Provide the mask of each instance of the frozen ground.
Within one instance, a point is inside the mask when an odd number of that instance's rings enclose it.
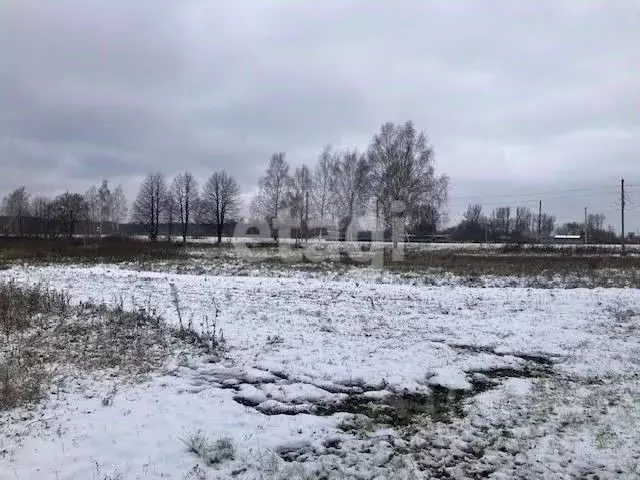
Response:
[[[94,381],[78,377],[36,412],[20,410],[0,415],[0,479],[208,478],[639,478],[640,464],[640,295],[633,289],[555,289],[434,287],[375,281],[366,277],[342,281],[326,278],[193,275],[128,270],[108,267],[26,267],[0,271],[0,277],[68,291],[74,302],[93,301],[156,312],[169,322],[178,322],[171,289],[178,292],[182,318],[197,326],[210,324],[218,308],[217,329],[221,330],[227,345],[225,358],[214,362],[191,353],[180,356],[145,383],[120,386],[110,407],[100,401],[118,379]],[[235,456],[209,464],[187,450],[182,440],[199,430],[213,441],[228,436],[235,447]]]

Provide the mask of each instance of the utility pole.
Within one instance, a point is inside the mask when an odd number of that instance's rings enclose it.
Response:
[[[621,225],[622,235],[621,237],[622,255],[626,255],[625,234],[625,197],[624,182],[624,178],[621,181]]]
[[[585,238],[584,243],[587,244],[588,244],[588,212],[587,207],[585,207],[584,212],[584,222]]]

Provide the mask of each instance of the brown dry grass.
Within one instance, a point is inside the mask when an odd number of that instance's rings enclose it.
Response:
[[[120,379],[135,380],[160,367],[170,355],[188,348],[194,348],[199,352],[212,354],[211,343],[208,337],[192,330],[171,328],[153,313],[141,308],[136,311],[126,311],[119,307],[89,304],[71,305],[66,295],[50,291],[37,286],[29,287],[0,282],[0,324],[2,331],[0,346],[0,411],[38,402],[44,398],[53,379],[90,373],[106,372]]]
[[[186,257],[184,249],[179,243],[159,242],[151,242],[141,239],[136,239],[124,237],[56,239],[20,237],[0,237],[0,264],[15,261],[48,262],[91,262],[95,263],[104,262],[146,261],[155,260],[181,259]]]

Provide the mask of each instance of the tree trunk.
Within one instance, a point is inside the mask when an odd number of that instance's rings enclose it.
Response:
[[[188,234],[189,216],[189,210],[187,207],[185,210],[185,221],[183,227],[183,244],[186,244],[187,234]]]

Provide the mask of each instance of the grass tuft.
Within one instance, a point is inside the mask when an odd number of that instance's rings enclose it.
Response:
[[[193,454],[200,458],[208,464],[217,464],[227,460],[231,460],[235,458],[236,450],[234,443],[229,437],[222,437],[214,442],[209,439],[210,438],[200,430],[189,434],[181,440],[188,452]]]

